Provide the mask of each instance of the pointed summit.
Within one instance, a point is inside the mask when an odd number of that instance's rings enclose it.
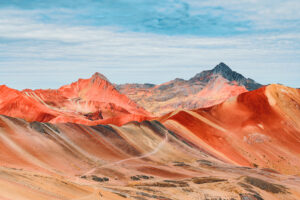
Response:
[[[230,69],[225,63],[221,62],[220,63],[213,68],[214,69],[203,71],[197,74],[189,80],[190,82],[201,81],[206,83],[210,81],[213,74],[219,74],[223,76],[225,78],[231,81],[232,81],[232,78],[230,78],[233,73],[236,73]]]
[[[215,74],[219,74],[223,76],[225,78],[230,81],[235,81],[239,82],[240,80],[244,80],[245,78],[244,76],[236,72],[231,70],[225,63],[221,62],[221,63],[217,65],[214,69],[211,70],[211,72]]]
[[[229,73],[233,71],[229,68],[230,67],[226,65],[226,64],[222,62],[216,66],[212,71],[215,73],[227,73],[225,72]]]
[[[221,62],[211,70],[207,70],[197,74],[187,81],[191,84],[192,84],[196,82],[200,82],[205,85],[209,82],[216,76],[221,76],[230,82],[235,82],[239,84],[237,85],[243,86],[248,90],[254,90],[259,88],[263,85],[257,83],[253,80],[248,78],[246,78],[242,75],[232,70],[225,63]]]
[[[93,74],[91,78],[91,81],[94,82],[97,80],[104,80],[108,82],[110,81],[102,74],[98,72],[97,72]]]

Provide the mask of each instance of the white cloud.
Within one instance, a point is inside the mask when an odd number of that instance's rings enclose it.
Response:
[[[21,88],[26,87],[57,87],[61,84],[74,80],[79,77],[86,77],[97,71],[104,73],[114,82],[118,83],[135,81],[140,82],[153,82],[158,83],[177,77],[188,78],[201,71],[212,67],[222,61],[231,65],[234,69],[263,83],[281,82],[291,86],[299,87],[300,83],[296,76],[300,73],[299,63],[300,59],[300,35],[292,33],[276,34],[249,35],[232,37],[204,37],[170,36],[129,32],[122,32],[112,27],[74,26],[54,24],[44,24],[36,21],[32,12],[23,11],[8,10],[0,13],[0,79],[2,83],[7,83],[13,87]],[[286,71],[287,65],[292,70]],[[19,79],[11,78],[19,75]],[[46,78],[48,82],[43,83]],[[41,86],[35,83],[42,83]],[[30,74],[38,74],[33,76]]]
[[[254,28],[261,29],[278,29],[297,28],[298,30],[299,24],[300,14],[299,10],[300,6],[300,0],[225,0],[220,0],[198,1],[196,0],[184,0],[191,5],[192,11],[195,15],[200,12],[204,12],[208,9],[202,9],[208,7],[217,7],[222,8],[223,14],[227,14],[223,17],[230,17],[237,20],[249,20],[254,26]]]

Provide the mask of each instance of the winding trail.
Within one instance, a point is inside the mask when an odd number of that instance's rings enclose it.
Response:
[[[140,156],[139,156],[128,158],[111,163],[106,164],[99,167],[96,167],[87,172],[86,172],[82,175],[86,175],[89,174],[93,172],[97,169],[101,169],[102,168],[111,166],[116,165],[129,161],[145,158],[153,155],[157,153],[163,146],[168,140],[168,131],[164,130],[165,136],[163,140],[158,144],[156,148],[152,150],[152,151]]]
[[[164,130],[165,136],[163,140],[158,144],[156,148],[152,150],[152,151],[140,156],[133,157],[121,160],[111,163],[103,165],[99,167],[96,167],[87,172],[81,175],[86,175],[91,173],[98,169],[123,163],[128,161],[140,159],[148,157],[153,155],[157,153],[164,145],[168,140],[168,131]],[[86,199],[88,198],[97,196],[98,191],[94,188],[94,192],[87,196],[82,197],[74,199],[72,200],[81,200]],[[127,199],[128,195],[129,194],[122,193]],[[108,191],[110,191],[110,189],[106,188],[101,188]],[[56,130],[51,129],[54,131]],[[119,190],[118,193],[120,193]]]
[[[105,164],[101,166],[93,168],[81,175],[86,175],[91,173],[95,171],[96,169],[100,169],[102,168],[120,164],[125,162],[140,159],[145,158],[153,155],[157,153],[163,146],[168,140],[168,131],[164,130],[164,134],[165,136],[163,140],[158,144],[156,148],[149,152],[140,156],[132,157],[121,160],[111,163]],[[44,124],[47,128],[51,130],[56,136],[64,140],[65,141],[76,150],[89,159],[94,160],[96,164],[97,162],[95,161],[100,159],[93,157],[92,157],[85,152],[81,149],[77,147],[76,146],[76,145],[72,143],[62,136],[55,130],[46,124]]]
[[[147,153],[140,156],[132,157],[121,160],[111,163],[105,164],[101,166],[93,168],[81,175],[87,175],[94,172],[95,171],[102,168],[120,164],[129,161],[136,160],[148,157],[153,155],[157,153],[167,142],[169,138],[168,131],[164,130],[164,137],[162,141],[151,151]],[[75,200],[93,199],[92,198],[98,199],[99,197],[98,192],[99,194],[99,190],[93,187],[93,192],[90,194],[86,196],[84,196],[77,198],[72,199]],[[73,147],[79,152],[83,155],[87,156],[90,160],[91,158],[91,156],[87,154],[84,150],[76,148],[76,145],[69,141],[66,141],[67,143]],[[64,141],[68,139],[62,136],[55,130],[46,124],[44,124],[47,128],[53,132],[57,137],[64,140]],[[77,177],[75,182],[80,185],[86,185],[81,183],[77,179],[80,177]],[[131,197],[127,195],[129,194],[122,193],[126,198]],[[110,191],[110,189],[106,188],[100,188],[103,190]],[[118,193],[120,193],[119,190]]]

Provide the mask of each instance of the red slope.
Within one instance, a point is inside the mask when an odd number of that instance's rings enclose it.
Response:
[[[150,118],[150,114],[136,104],[124,95],[119,93],[114,87],[103,75],[96,73],[89,79],[79,79],[78,81],[55,90],[47,89],[49,90],[32,90],[28,89],[21,91],[15,90],[2,85],[0,88],[0,114],[15,117],[22,118],[28,121],[35,121],[57,123],[63,123],[68,122],[79,123],[89,125],[113,123],[111,124],[121,125],[130,121],[141,121]]]
[[[296,173],[300,173],[300,105],[300,92],[299,90],[279,85],[272,85],[250,92],[244,93],[221,104],[208,108],[200,109],[192,111],[183,111],[171,113],[159,119],[168,128],[207,151],[219,158],[228,162],[235,163],[242,165],[265,167],[275,169],[281,172],[292,174]]]

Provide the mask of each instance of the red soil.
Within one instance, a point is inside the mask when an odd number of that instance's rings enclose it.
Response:
[[[127,97],[124,95],[119,93],[114,87],[103,75],[96,73],[89,79],[79,79],[78,81],[55,90],[50,89],[46,90],[32,90],[28,89],[21,91],[9,88],[5,86],[0,86],[0,114],[24,119],[29,122],[33,121],[57,123],[64,123],[69,122],[89,125],[104,124],[109,124],[121,125],[131,121],[142,121],[150,118],[150,114]]]
[[[298,156],[300,155],[300,96],[299,90],[279,85],[270,85],[254,91],[243,93],[236,97],[228,100],[221,104],[207,108],[199,109],[192,111],[185,111],[170,113],[159,120],[164,123],[166,127],[185,138],[190,137],[192,133],[197,138],[192,141],[195,144],[204,144],[204,150],[210,152],[221,160],[225,160],[242,165],[255,166],[256,165],[267,168],[271,168],[284,173],[300,173],[300,161]],[[179,127],[185,127],[185,130]],[[180,124],[181,126],[175,125]]]

